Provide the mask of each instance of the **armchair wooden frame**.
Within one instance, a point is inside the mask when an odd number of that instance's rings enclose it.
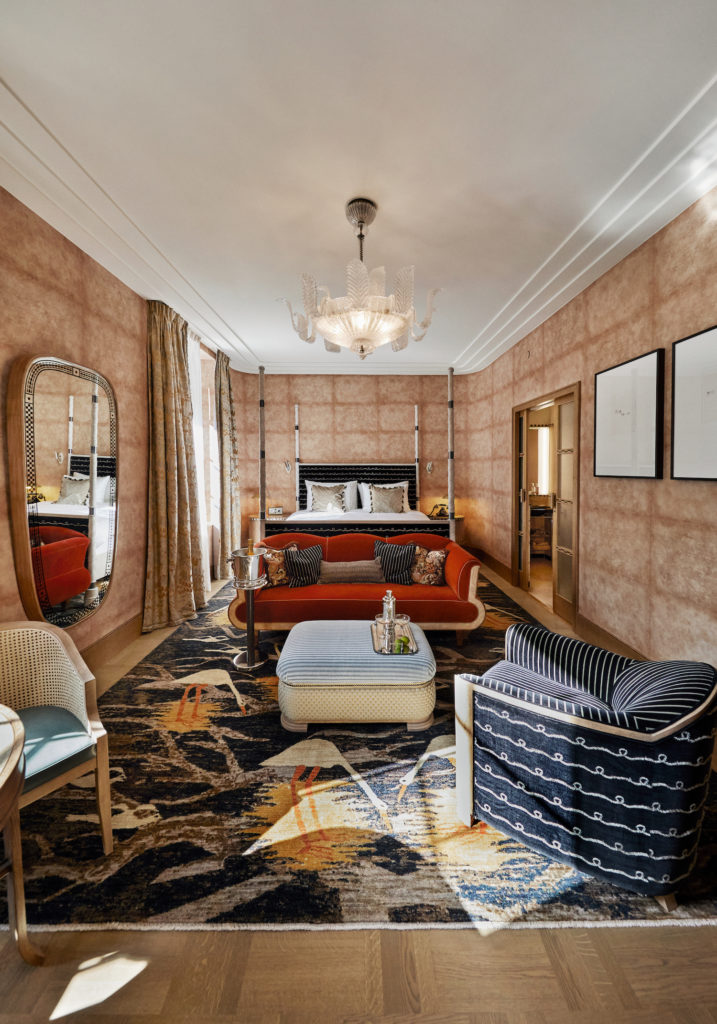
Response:
[[[69,782],[93,772],[95,779],[95,790],[104,854],[110,854],[113,848],[108,743],[107,733],[100,719],[97,705],[96,680],[81,657],[70,637],[61,629],[45,622],[35,621],[17,621],[0,624],[0,634],[10,631],[33,630],[48,633],[57,638],[78,680],[84,687],[84,700],[90,734],[95,744],[95,755],[74,766],[32,789],[21,794],[18,804],[20,809],[57,790]],[[3,701],[3,694],[0,686],[0,701]],[[11,700],[5,699],[5,703],[13,704]]]

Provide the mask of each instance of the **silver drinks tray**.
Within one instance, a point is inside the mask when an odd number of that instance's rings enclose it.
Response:
[[[371,623],[371,632],[374,651],[379,654],[390,655],[396,656],[397,652],[394,650],[387,652],[382,649],[384,630],[384,624],[382,620],[378,619]],[[395,621],[395,635],[397,639],[400,636],[405,636],[409,639],[408,648],[402,651],[401,654],[414,654],[418,651],[418,647],[408,621],[405,622]]]

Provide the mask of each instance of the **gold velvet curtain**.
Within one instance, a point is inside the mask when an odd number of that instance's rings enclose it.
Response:
[[[148,530],[148,541],[143,632],[180,623],[195,616],[197,609],[205,606],[205,584],[200,541],[200,527],[187,348],[187,323],[162,302],[149,301],[148,312],[149,428],[150,432]]]
[[[228,564],[231,553],[239,547],[241,522],[239,481],[238,476],[238,443],[229,364],[229,359],[223,352],[217,352],[215,368],[215,395],[220,484],[220,520],[218,554],[218,563],[215,567],[215,575],[217,579],[229,578],[232,574]]]

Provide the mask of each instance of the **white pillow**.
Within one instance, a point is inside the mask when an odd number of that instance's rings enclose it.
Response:
[[[113,478],[105,475],[105,476],[97,476],[94,499],[95,506],[108,504],[110,499],[110,483]],[[88,481],[90,480],[89,474],[73,473],[70,479]],[[89,482],[88,485],[88,492],[87,505],[89,502]]]
[[[358,500],[358,487],[356,479],[351,481],[342,482],[338,484],[346,488],[344,496],[346,511],[350,511],[358,509],[359,505]],[[312,487],[315,483],[321,486],[334,486],[338,482],[318,481],[313,481],[305,480],[307,491],[307,510],[311,510],[313,506]]]
[[[408,481],[386,484],[371,484],[371,486],[382,488],[403,488],[403,505],[402,512],[407,512],[411,511],[408,496]],[[371,509],[371,500],[369,487],[369,483],[360,482],[359,486],[362,508],[370,512]]]
[[[62,477],[59,497],[56,504],[80,505],[87,505],[88,501],[89,485],[89,480],[75,478],[66,475]]]

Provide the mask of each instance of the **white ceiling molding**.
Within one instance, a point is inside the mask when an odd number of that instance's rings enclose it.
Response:
[[[442,374],[480,371],[717,184],[717,80],[713,41],[717,33],[717,5],[706,0],[608,0],[582,5],[566,0],[538,4],[423,3],[395,0],[381,7],[381,19],[356,19],[355,8],[322,0],[243,2],[200,8],[194,0],[123,0],[123,4],[48,4],[33,0],[4,0],[0,42],[0,184],[140,295],[170,304],[208,344],[226,353],[237,371],[300,374]],[[390,281],[403,264],[415,265],[417,310],[423,310],[429,286],[442,287],[427,338],[401,352],[377,352],[364,362],[346,351],[335,355],[297,340],[279,295],[300,306],[302,269],[336,289],[354,250],[342,208],[353,195],[370,195],[381,213],[366,241],[369,266],[385,264]],[[171,44],[156,46],[170,27]]]
[[[717,184],[717,74],[655,141],[492,319],[455,360],[457,373],[473,372],[487,366],[682,212]]]
[[[236,369],[257,370],[258,358],[181,273],[10,88],[0,78],[0,181],[4,187],[134,291],[146,298],[163,301],[177,312],[204,338],[226,353]]]

